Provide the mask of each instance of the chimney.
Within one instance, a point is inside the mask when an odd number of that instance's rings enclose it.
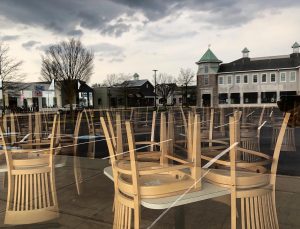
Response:
[[[249,52],[250,52],[246,47],[242,50],[243,58],[249,58]]]

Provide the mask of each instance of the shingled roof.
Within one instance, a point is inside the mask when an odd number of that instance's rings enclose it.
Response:
[[[123,86],[121,85],[126,85],[126,87],[140,87],[142,86],[147,82],[149,81],[146,79],[142,79],[140,80],[131,80],[125,81],[119,85]]]
[[[300,66],[300,54],[298,53],[293,53],[293,54],[285,56],[270,57],[262,58],[241,58],[232,62],[223,64],[221,64],[218,72],[220,73],[225,72],[237,72],[241,71],[262,70],[271,69],[294,68]]]

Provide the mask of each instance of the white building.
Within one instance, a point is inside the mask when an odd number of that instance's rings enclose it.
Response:
[[[217,93],[211,93],[211,104],[222,107],[235,106],[275,106],[277,100],[279,100],[281,95],[300,95],[300,62],[299,45],[296,41],[292,47],[293,51],[290,55],[271,56],[267,57],[253,58],[249,58],[249,51],[246,47],[242,52],[243,56],[239,59],[229,63],[220,63],[215,73],[210,75],[210,77],[215,77],[214,85],[209,85],[207,86],[217,88]],[[200,62],[198,68],[208,66],[212,63],[207,63]],[[198,97],[198,105],[203,106],[202,96]],[[199,92],[201,95],[201,88],[204,86],[198,85]],[[205,75],[198,74],[198,78]],[[198,80],[199,84],[204,80]],[[209,88],[205,90],[209,91]]]

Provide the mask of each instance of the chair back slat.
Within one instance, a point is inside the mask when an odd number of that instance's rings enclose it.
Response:
[[[32,154],[33,157],[21,158],[15,158],[12,152],[6,146],[3,127],[1,126],[0,134],[2,139],[4,139],[3,146],[6,157],[8,169],[8,186],[7,203],[5,217],[5,224],[25,224],[41,222],[53,219],[58,217],[58,210],[54,175],[53,156],[55,152],[55,145],[57,130],[57,115],[54,116],[52,130],[52,134],[50,142],[50,149],[40,154]]]

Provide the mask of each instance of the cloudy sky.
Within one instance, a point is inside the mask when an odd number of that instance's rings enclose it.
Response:
[[[41,55],[49,45],[73,37],[80,38],[85,46],[93,50],[95,54],[94,73],[90,83],[101,82],[108,73],[139,73],[142,78],[152,78],[152,68],[177,76],[180,68],[192,68],[195,72],[198,67],[194,64],[206,50],[209,44],[214,53],[225,63],[241,57],[241,50],[246,46],[250,51],[250,57],[278,55],[291,53],[291,45],[296,41],[300,42],[300,28],[299,23],[300,1],[295,0],[164,0],[0,0],[0,40],[8,44],[11,49],[11,55],[24,61],[23,70],[26,74],[29,81],[39,80],[40,75]]]

